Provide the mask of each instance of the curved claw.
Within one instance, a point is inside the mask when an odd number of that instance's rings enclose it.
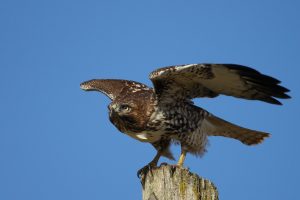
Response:
[[[146,176],[149,171],[151,172],[151,171],[155,166],[151,163],[148,164],[137,171],[137,177],[141,179],[142,178]]]
[[[152,171],[152,169],[157,166],[158,161],[161,155],[161,153],[159,150],[156,155],[151,162],[139,170],[138,169],[137,175],[138,177],[141,181],[143,187],[144,187],[146,176],[149,171],[150,171],[153,176]]]
[[[138,178],[142,179],[149,171],[151,171],[152,168],[156,167],[159,159],[161,155],[161,152],[159,151],[158,150],[156,155],[151,162],[139,170],[138,170],[137,174]]]

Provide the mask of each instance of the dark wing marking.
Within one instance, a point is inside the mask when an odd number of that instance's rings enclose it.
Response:
[[[81,83],[80,85],[81,89],[88,91],[99,91],[106,95],[112,100],[113,100],[118,97],[119,94],[125,89],[130,92],[137,92],[143,90],[147,90],[151,89],[149,88],[145,85],[144,84],[133,81],[126,80],[108,79],[94,79]]]
[[[276,98],[286,99],[291,97],[286,94],[289,90],[279,85],[280,81],[272,77],[263,74],[251,68],[234,64],[191,64],[187,65],[173,66],[157,69],[150,74],[150,79],[152,80],[156,94],[161,98],[165,100],[170,99],[190,99],[198,97],[215,97],[221,94],[252,100],[259,100],[274,104],[282,105]]]

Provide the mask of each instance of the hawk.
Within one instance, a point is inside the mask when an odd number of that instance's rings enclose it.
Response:
[[[200,156],[204,154],[208,136],[221,136],[235,139],[247,145],[255,145],[260,143],[267,137],[269,137],[269,133],[244,128],[224,120],[197,106],[193,103],[192,99],[204,97],[214,98],[221,94],[251,100],[258,100],[277,105],[282,105],[276,98],[283,99],[287,99],[291,97],[286,94],[289,90],[279,85],[280,81],[272,77],[265,75],[254,69],[245,66],[233,64],[190,64],[186,65],[171,66],[158,69],[152,72],[149,77],[155,88],[151,88],[144,84],[137,82],[128,80],[106,79],[95,79],[84,82],[80,85],[81,89],[88,91],[98,91],[103,93],[109,97],[112,101],[108,107],[109,111],[109,119],[117,128],[121,132],[139,141],[151,143],[157,152],[152,161],[138,172],[138,174],[142,172],[148,168],[156,166],[160,157],[163,156],[173,160],[174,158],[169,148],[172,143],[176,143],[181,145],[181,153],[177,165],[182,167],[187,153],[189,153]]]

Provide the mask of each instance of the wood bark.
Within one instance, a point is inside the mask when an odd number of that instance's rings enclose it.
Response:
[[[142,193],[143,200],[218,200],[218,195],[217,188],[213,184],[213,183],[200,177],[196,174],[191,173],[188,169],[168,165],[164,165],[153,169],[146,174],[142,176],[143,194]]]

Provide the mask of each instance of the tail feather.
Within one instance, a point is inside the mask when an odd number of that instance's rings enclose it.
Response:
[[[208,136],[221,136],[236,139],[247,145],[255,145],[261,143],[266,138],[270,136],[270,134],[268,133],[252,130],[238,126],[212,115],[208,116],[207,116],[203,122],[203,131],[205,131],[206,132]]]

